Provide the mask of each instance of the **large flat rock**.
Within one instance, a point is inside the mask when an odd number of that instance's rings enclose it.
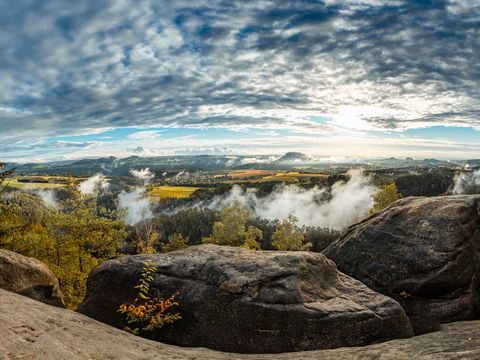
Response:
[[[360,282],[337,271],[336,265],[321,254],[306,252],[252,251],[236,247],[225,247],[213,245],[201,245],[165,254],[144,255],[124,257],[104,263],[94,269],[88,278],[86,299],[78,309],[81,313],[101,321],[121,328],[125,327],[124,317],[116,311],[120,304],[132,302],[136,295],[134,288],[138,281],[144,263],[149,260],[158,268],[152,285],[168,294],[178,291],[182,320],[155,333],[153,339],[181,346],[201,346],[218,350],[245,353],[267,353],[332,348],[346,346],[364,345],[412,335],[411,325],[403,310],[397,302],[371,290]]]
[[[335,242],[325,249],[323,253],[335,262],[341,271],[361,281],[372,289],[395,299],[402,305],[419,333],[427,331],[437,323],[479,318],[480,312],[480,196],[445,196],[443,197],[412,197],[399,200],[383,211],[378,213],[351,227]]]
[[[407,339],[394,340],[372,346],[268,355],[244,355],[220,352],[199,348],[183,348],[152,341],[137,337],[77,313],[67,310],[50,306],[10,292],[0,290],[0,360],[20,359],[39,360],[106,360],[188,360],[228,360],[232,359],[245,360],[315,360],[374,359],[418,359],[423,360],[444,359],[480,359],[480,321],[461,322],[444,325],[441,331]]]

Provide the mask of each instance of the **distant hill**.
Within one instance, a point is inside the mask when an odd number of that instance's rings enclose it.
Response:
[[[333,168],[337,169],[341,168],[362,167],[368,169],[430,168],[445,167],[453,169],[461,169],[466,166],[473,168],[480,168],[480,160],[451,161],[432,159],[414,159],[410,157],[405,158],[357,159],[345,160],[341,162],[334,162],[317,159],[308,156],[300,152],[288,152],[282,156],[260,155],[256,156],[248,155],[180,155],[149,157],[132,156],[127,158],[105,157],[93,159],[83,159],[75,161],[64,161],[44,163],[14,164],[8,164],[9,168],[16,167],[18,174],[53,174],[64,175],[71,171],[73,175],[82,175],[87,176],[100,172],[112,176],[127,176],[131,169],[149,168],[153,171],[183,170],[194,171],[198,170],[209,171],[240,169],[254,169],[285,170],[294,169],[299,166],[307,167],[313,171]]]
[[[280,163],[282,163],[291,162],[289,163],[298,162],[298,163],[312,161],[313,159],[302,153],[298,152],[287,152],[287,153],[275,161],[275,162]]]

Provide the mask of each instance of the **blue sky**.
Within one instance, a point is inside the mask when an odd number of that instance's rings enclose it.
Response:
[[[105,156],[236,153],[241,154],[278,154],[288,151],[299,151],[323,157],[401,157],[480,158],[480,27],[480,3],[476,0],[401,1],[359,0],[285,0],[177,1],[129,0],[32,0],[0,1],[0,161],[43,161]]]

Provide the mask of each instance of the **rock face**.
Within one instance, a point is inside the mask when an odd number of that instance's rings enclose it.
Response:
[[[0,250],[0,288],[23,295],[53,306],[64,307],[63,299],[57,279],[46,265],[36,259],[23,256],[13,252],[5,250]]]
[[[454,359],[471,360],[480,358],[480,321],[461,322],[445,325],[441,331],[413,338],[396,340],[359,348],[348,348],[268,355],[244,355],[221,352],[200,348],[183,348],[152,341],[135,336],[96,321],[85,316],[68,310],[52,307],[16,294],[0,290],[0,359],[65,360],[105,359],[116,360],[245,360],[313,360],[394,359],[418,359],[422,360],[445,359]]]
[[[363,345],[412,335],[410,323],[403,310],[395,301],[372,291],[361,283],[337,271],[335,264],[322,255],[306,252],[250,251],[245,249],[210,245],[202,245],[166,254],[144,255],[124,257],[104,263],[94,269],[88,279],[86,300],[78,307],[80,312],[103,322],[119,327],[124,327],[123,316],[116,312],[120,304],[131,302],[135,296],[134,287],[138,281],[144,262],[150,259],[157,268],[153,286],[169,294],[179,291],[180,310],[183,319],[172,325],[164,328],[155,335],[153,339],[184,346],[202,346],[224,351],[244,353],[270,353]]]
[[[431,198],[417,197],[401,199],[385,210],[370,217],[358,224],[353,226],[335,242],[325,249],[323,253],[335,262],[341,271],[361,281],[372,289],[395,299],[404,307],[418,333],[428,331],[431,324],[477,318],[480,314],[480,196],[447,196]]]

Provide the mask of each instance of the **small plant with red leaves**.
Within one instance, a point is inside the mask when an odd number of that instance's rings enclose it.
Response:
[[[144,265],[139,283],[135,288],[139,291],[137,296],[133,303],[129,304],[122,304],[117,311],[126,315],[126,320],[129,325],[124,328],[125,331],[138,335],[142,332],[152,332],[157,329],[161,328],[165,325],[173,323],[181,318],[180,313],[176,313],[170,312],[172,308],[179,306],[178,302],[175,298],[178,293],[174,294],[167,298],[162,297],[157,289],[152,289],[151,284],[154,279],[154,275],[157,269],[149,260]]]

